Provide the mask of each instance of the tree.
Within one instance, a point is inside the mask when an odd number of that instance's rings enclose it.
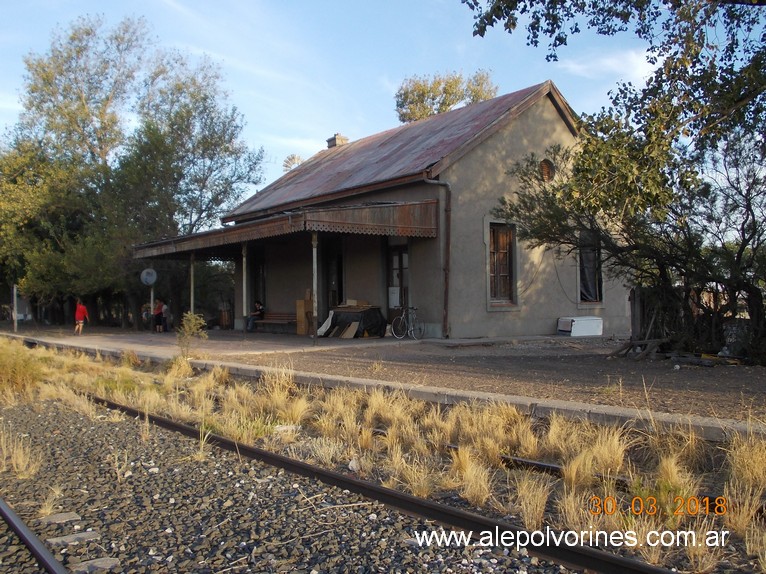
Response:
[[[639,89],[624,84],[614,94],[615,107],[626,114],[625,118],[640,126],[653,117],[664,124],[665,133],[674,138],[693,138],[697,145],[716,145],[717,138],[738,126],[762,127],[766,108],[766,32],[764,2],[691,0],[687,2],[666,2],[662,0],[578,0],[573,2],[518,0],[488,0],[484,8],[479,0],[461,0],[476,13],[474,34],[482,36],[495,24],[502,24],[507,32],[514,33],[522,20],[526,23],[527,44],[538,47],[541,37],[550,39],[548,59],[556,59],[559,50],[566,45],[569,34],[577,34],[584,25],[602,35],[612,36],[630,29],[647,44],[647,59],[656,69],[644,88]]]
[[[43,302],[75,295],[102,299],[135,294],[141,263],[132,261],[131,245],[149,240],[207,228],[240,199],[247,187],[259,181],[263,150],[251,151],[240,138],[245,120],[220,88],[220,71],[206,59],[193,67],[183,55],[154,51],[143,21],[128,19],[107,30],[101,18],[80,18],[66,32],[54,34],[49,53],[27,56],[23,111],[16,131],[0,152],[0,205],[10,207],[0,211],[0,260],[8,280],[19,281],[26,293]],[[168,273],[185,273],[184,267],[176,265]]]
[[[168,57],[155,74],[153,82],[141,107],[144,122],[140,129],[148,130],[165,139],[163,146],[173,152],[172,162],[177,178],[171,183],[175,201],[175,215],[181,234],[189,234],[214,226],[224,214],[234,208],[248,188],[261,182],[262,176],[263,149],[252,151],[240,137],[246,122],[235,106],[227,105],[227,94],[220,89],[221,78],[219,69],[206,59],[193,68],[182,56],[176,54]]]
[[[396,109],[400,122],[407,123],[416,121],[435,114],[446,112],[462,104],[474,103],[490,99],[496,96],[498,89],[492,82],[488,72],[479,69],[472,77],[465,78],[460,73],[436,74],[431,78],[424,76],[415,76],[404,80],[396,94]]]
[[[738,153],[747,158],[751,166],[762,165],[766,111],[766,22],[763,2],[694,0],[674,4],[659,0],[595,0],[574,2],[513,0],[462,0],[476,13],[474,34],[484,35],[488,28],[500,23],[512,34],[523,20],[529,45],[537,46],[542,38],[549,38],[548,59],[555,59],[569,37],[585,26],[608,37],[630,30],[647,44],[647,60],[655,69],[644,87],[621,83],[611,94],[612,107],[581,118],[578,148],[564,153],[566,178],[545,186],[534,179],[535,162],[531,160],[513,170],[520,184],[516,197],[502,201],[499,210],[510,220],[523,223],[524,234],[534,245],[560,245],[574,251],[581,233],[596,233],[611,267],[636,284],[649,286],[666,327],[686,348],[721,345],[720,320],[733,315],[738,302],[745,300],[751,323],[749,343],[751,355],[765,362],[763,286],[750,273],[764,257],[760,237],[762,230],[750,214],[763,196],[741,176],[736,185],[720,186],[731,177],[713,170],[713,165],[733,166]],[[723,294],[713,299],[719,307],[706,308],[700,297],[711,292]],[[706,318],[712,326],[703,334],[700,317]],[[733,227],[713,232],[717,221]]]
[[[766,262],[766,149],[762,140],[738,131],[729,135],[719,148],[703,153],[678,154],[674,159],[681,175],[666,179],[670,199],[660,208],[626,209],[623,202],[594,202],[582,197],[590,191],[588,173],[582,170],[580,149],[555,147],[547,151],[546,158],[556,166],[554,179],[546,179],[540,172],[540,157],[532,154],[508,171],[518,184],[515,196],[503,198],[495,214],[518,226],[519,238],[529,242],[530,247],[559,247],[572,254],[580,247],[580,238],[585,234],[597,240],[605,267],[631,284],[644,287],[657,311],[654,324],[656,336],[671,336],[676,347],[698,351],[718,351],[724,344],[723,324],[741,314],[740,304],[744,302],[750,321],[746,350],[752,359],[766,364],[766,309],[764,305]]]

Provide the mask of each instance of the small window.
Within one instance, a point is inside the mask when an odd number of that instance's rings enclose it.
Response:
[[[489,268],[490,300],[495,303],[514,303],[513,250],[514,239],[513,234],[513,227],[505,224],[490,223]]]
[[[603,288],[602,279],[600,245],[597,235],[592,232],[583,232],[580,234],[579,247],[579,280],[580,302],[585,303],[594,303],[603,301]]]
[[[540,174],[542,181],[548,183],[554,178],[555,174],[555,166],[549,159],[545,159],[540,162],[539,168],[540,170]]]

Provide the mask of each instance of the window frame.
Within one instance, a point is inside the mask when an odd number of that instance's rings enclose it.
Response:
[[[604,284],[602,260],[600,243],[597,237],[590,240],[581,231],[579,239],[579,243],[577,253],[577,294],[578,308],[591,308],[604,306]],[[595,270],[590,271],[594,276],[598,298],[592,300],[583,298],[583,282],[585,278],[585,266],[588,264],[584,261],[583,252],[586,249],[595,253]]]
[[[485,266],[486,296],[486,306],[488,311],[515,311],[519,309],[518,288],[518,262],[517,229],[515,224],[509,224],[503,220],[487,216],[484,222]],[[508,287],[509,299],[492,298],[493,287],[493,268],[492,233],[493,229],[502,229],[506,229],[510,236],[507,249]]]

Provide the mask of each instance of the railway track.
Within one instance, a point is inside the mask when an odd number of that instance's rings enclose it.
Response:
[[[28,550],[37,562],[41,569],[50,574],[66,574],[69,572],[53,555],[48,548],[31,530],[2,498],[0,498],[0,515],[8,526],[18,537],[21,542]]]
[[[361,480],[324,468],[316,466],[256,447],[240,444],[219,435],[209,435],[208,440],[209,444],[247,458],[260,461],[268,465],[342,489],[381,503],[410,515],[432,521],[449,528],[477,533],[484,532],[513,533],[514,538],[523,530],[507,522],[487,517],[414,496]],[[530,546],[526,548],[530,555],[574,569],[607,574],[611,573],[634,574],[667,574],[671,571],[635,560],[586,546],[546,545]],[[154,415],[144,413],[136,409],[98,397],[90,396],[92,401],[107,408],[120,411],[131,417],[145,419],[155,425],[194,439],[199,439],[200,432],[198,428]]]

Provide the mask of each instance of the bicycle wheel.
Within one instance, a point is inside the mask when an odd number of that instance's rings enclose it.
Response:
[[[424,322],[418,319],[415,319],[414,323],[410,332],[410,335],[412,338],[417,340],[422,339],[425,333],[425,326]]]
[[[407,326],[402,316],[398,316],[393,319],[391,325],[391,331],[394,337],[398,339],[402,339],[406,335],[407,331]]]

